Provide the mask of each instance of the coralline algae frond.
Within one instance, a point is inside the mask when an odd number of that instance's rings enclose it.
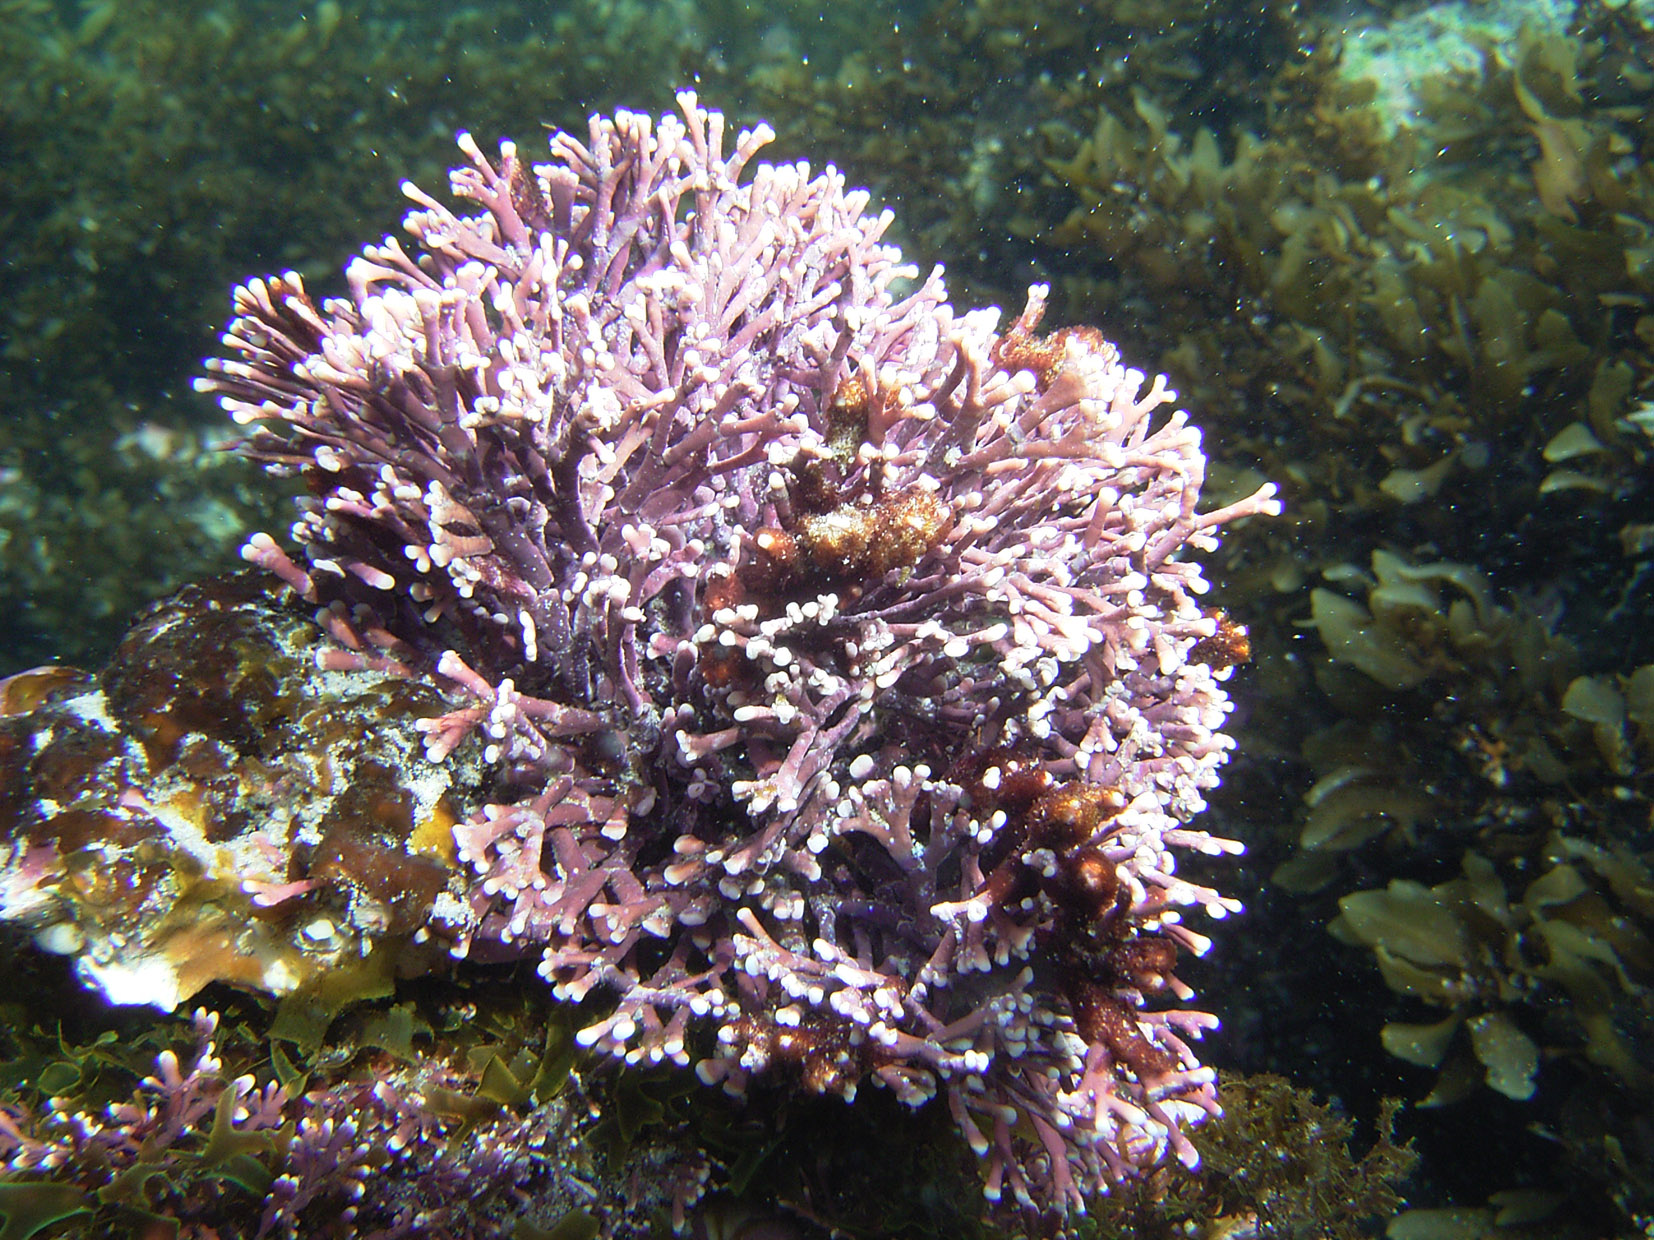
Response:
[[[1211,550],[1225,521],[1279,510],[1270,487],[1229,508],[1200,512],[1201,440],[1162,379],[1146,380],[1092,329],[1038,335],[1044,289],[1004,328],[997,310],[956,312],[936,271],[922,281],[881,238],[890,221],[831,169],[750,164],[769,132],[742,132],[725,154],[723,119],[682,95],[682,117],[594,119],[585,139],[556,134],[548,164],[530,166],[508,142],[494,162],[465,136],[452,190],[481,209],[462,216],[410,186],[412,251],[389,239],[349,265],[349,295],[316,304],[295,274],[249,282],[204,387],[249,431],[245,453],[308,484],[293,558],[263,534],[245,552],[320,611],[319,670],[439,686],[448,703],[422,719],[426,767],[471,763],[470,793],[454,783],[451,869],[416,936],[464,958],[531,957],[561,1000],[604,999],[580,1043],[627,1063],[678,1063],[738,1094],[762,1077],[850,1098],[869,1081],[916,1105],[941,1097],[985,1165],[987,1195],[1060,1212],[1168,1154],[1194,1162],[1184,1129],[1217,1109],[1213,1079],[1189,1045],[1215,1019],[1187,1009],[1177,958],[1209,946],[1185,910],[1225,917],[1236,903],[1176,873],[1177,851],[1219,855],[1240,847],[1190,826],[1226,755],[1224,679],[1245,654],[1244,631],[1198,603],[1208,586],[1186,553]],[[292,901],[327,898],[298,864]]]

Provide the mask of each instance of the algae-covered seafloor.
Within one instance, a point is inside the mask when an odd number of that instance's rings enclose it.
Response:
[[[945,3],[872,6],[578,3],[553,7],[14,2],[0,4],[0,315],[0,676],[50,666],[7,683],[0,729],[9,1008],[0,1042],[1,1234],[307,1234],[362,1196],[336,1235],[369,1234],[414,1202],[428,1234],[535,1235],[684,1224],[711,1233],[987,1234],[1050,1225],[983,1202],[979,1160],[940,1103],[912,1112],[871,1084],[850,1105],[785,1086],[735,1102],[666,1067],[603,1068],[573,1042],[578,1020],[528,962],[443,968],[415,931],[459,864],[452,826],[484,781],[481,755],[457,754],[438,782],[401,783],[428,687],[373,669],[310,671],[307,611],[267,611],[256,579],[218,580],[250,530],[286,531],[292,497],[219,446],[239,431],[190,386],[218,342],[237,281],[294,269],[320,297],[343,294],[346,257],[399,225],[402,180],[440,190],[463,127],[491,154],[502,135],[539,160],[545,134],[624,107],[660,116],[685,84],[739,125],[773,125],[772,159],[833,163],[895,213],[893,239],[922,271],[943,262],[955,303],[1020,309],[1030,282],[1051,286],[1044,328],[1091,324],[1143,370],[1165,372],[1205,437],[1208,509],[1278,483],[1287,514],[1233,525],[1205,564],[1216,604],[1250,631],[1250,660],[1227,680],[1235,751],[1196,828],[1246,844],[1245,857],[1182,867],[1246,904],[1177,975],[1224,1024],[1199,1044],[1226,1116],[1190,1129],[1202,1170],[1171,1162],[1066,1221],[1077,1234],[1641,1235],[1654,1215],[1649,762],[1654,762],[1649,486],[1654,29],[1637,6],[1402,5]],[[260,817],[311,807],[316,847],[291,874],[260,868],[250,890],[154,841],[185,830],[238,850],[231,874],[255,868]],[[22,825],[46,803],[67,866],[46,882],[56,906],[84,910],[44,931]],[[173,781],[161,829],[131,827],[154,788],[118,768],[129,744]],[[101,693],[130,731],[113,743],[63,707]],[[157,978],[110,931],[190,962]],[[177,1012],[107,1006],[105,997],[178,999]],[[204,582],[129,629],[136,611],[190,581]],[[799,569],[771,569],[759,592],[796,589]],[[90,993],[71,971],[102,940]],[[165,918],[129,897],[166,890]],[[599,736],[582,762],[625,752]]]

